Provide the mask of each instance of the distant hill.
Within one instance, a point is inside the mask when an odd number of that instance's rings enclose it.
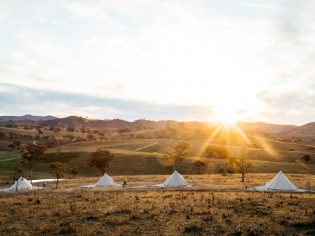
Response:
[[[27,114],[26,115],[20,116],[0,116],[0,121],[45,121],[50,120],[57,119],[57,117],[51,116],[35,116]]]
[[[54,127],[65,128],[72,127],[76,129],[86,128],[97,129],[116,129],[114,130],[129,129],[135,130],[142,129],[147,129],[164,128],[168,124],[175,124],[180,123],[175,121],[154,121],[142,119],[131,122],[119,119],[104,119],[106,120],[89,119],[81,117],[73,116],[68,116],[70,117],[56,119],[52,120],[48,120],[40,122],[40,126]]]
[[[297,127],[298,126],[292,125],[285,125],[273,124],[262,122],[239,122],[238,124],[242,129],[251,131],[260,132],[266,132],[276,134],[280,133],[287,132]]]
[[[70,117],[56,119],[52,120],[47,120],[40,123],[41,126],[56,127],[64,128],[71,127],[75,128],[76,129],[85,128],[106,129],[120,129],[129,128],[129,122],[122,120],[118,119],[108,120],[101,120],[87,119],[82,117],[72,116],[68,116]]]
[[[179,129],[187,127],[197,129],[201,129],[209,127],[216,128],[218,124],[216,123],[210,123],[194,121],[190,122],[183,122],[171,120],[165,120],[155,121],[143,119],[136,120],[131,122],[120,119],[106,119],[102,120],[98,119],[91,119],[75,116],[71,116],[63,118],[59,118],[52,116],[35,116],[27,114],[23,116],[0,116],[0,122],[3,121],[7,122],[11,121],[19,123],[26,123],[29,121],[33,125],[37,125],[49,127],[54,127],[65,128],[72,127],[76,129],[85,128],[107,130],[129,130],[158,129],[162,129],[168,126],[173,127],[178,127]],[[237,125],[246,133],[266,133],[284,136],[315,136],[315,122],[306,124],[301,126],[291,125],[272,124],[263,122],[238,122]]]
[[[131,122],[119,119],[104,119],[106,120],[88,119],[84,118],[75,116],[69,116],[69,117],[43,121],[39,124],[42,126],[53,127],[58,127],[63,128],[72,127],[76,129],[84,128],[99,129],[129,129],[133,130],[144,129],[158,129],[166,127],[167,125],[183,127],[200,128],[210,126],[216,126],[216,124],[210,124],[203,122],[181,122],[169,120],[161,121],[154,121],[142,119]],[[272,124],[261,122],[239,122],[238,126],[245,131],[250,132],[263,132],[272,133],[276,134],[289,131],[297,127],[293,125],[284,125]]]
[[[294,137],[301,136],[299,137],[308,136],[315,136],[315,122],[314,122],[299,126],[298,126],[290,130],[283,132],[280,133],[281,135],[286,136],[296,136]]]

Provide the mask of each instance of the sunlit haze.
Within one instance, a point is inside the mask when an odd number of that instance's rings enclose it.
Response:
[[[228,0],[206,1],[197,0],[165,1],[138,0],[126,1],[69,1],[0,1],[0,115],[21,115],[25,114],[65,116],[76,115],[93,118],[120,118],[130,120],[144,118],[157,120],[162,119],[215,121],[231,123],[237,120],[292,124],[301,124],[315,120],[315,1]]]

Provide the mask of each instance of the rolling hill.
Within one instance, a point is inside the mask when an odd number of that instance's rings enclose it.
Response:
[[[298,137],[315,136],[315,122],[311,122],[301,126],[295,127],[294,128],[287,131],[281,132],[281,135],[286,136]]]
[[[59,119],[57,117],[51,116],[50,115],[46,116],[36,116],[28,114],[21,116],[0,116],[0,121],[46,121],[55,119]]]
[[[133,130],[146,129],[162,128],[169,124],[176,124],[179,122],[173,121],[154,121],[142,119],[131,122],[120,119],[107,119],[103,120],[95,119],[90,119],[74,116],[69,116],[69,117],[50,120],[43,121],[39,123],[41,126],[52,127],[56,127],[63,128],[72,127],[76,129],[87,128],[93,129],[110,130],[133,129]]]
[[[23,116],[0,116],[0,123],[11,122],[15,122],[21,124],[27,124],[28,122],[33,126],[54,127],[65,128],[72,127],[77,130],[84,128],[106,130],[127,130],[129,129],[133,131],[139,130],[162,129],[167,127],[188,128],[198,129],[209,128],[215,129],[218,125],[217,123],[199,122],[195,121],[189,122],[183,122],[171,120],[165,120],[155,121],[143,119],[132,121],[127,121],[120,119],[91,119],[75,116],[71,116],[63,118],[59,118],[52,116],[36,116],[27,114]],[[309,123],[301,126],[291,125],[274,124],[262,122],[237,122],[237,124],[245,133],[260,133],[283,136],[294,137],[300,137],[315,136],[315,122]]]
[[[239,122],[238,124],[242,129],[246,130],[262,132],[266,132],[276,134],[284,132],[292,131],[291,130],[296,128],[298,126],[294,125],[287,125],[273,124],[262,122]]]

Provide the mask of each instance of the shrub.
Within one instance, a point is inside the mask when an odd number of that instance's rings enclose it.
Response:
[[[68,127],[67,130],[69,132],[74,132],[75,130],[75,128],[73,127]]]
[[[15,148],[15,144],[14,143],[11,143],[7,146],[10,148],[14,149]]]

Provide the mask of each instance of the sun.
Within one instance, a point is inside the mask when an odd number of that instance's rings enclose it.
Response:
[[[237,116],[233,109],[225,106],[220,106],[222,107],[218,107],[214,110],[215,114],[215,120],[218,122],[222,123],[227,126],[230,126],[234,124],[237,120]]]
[[[220,119],[220,122],[224,124],[226,126],[233,126],[231,125],[235,124],[236,120],[234,118],[228,117],[224,117]]]

